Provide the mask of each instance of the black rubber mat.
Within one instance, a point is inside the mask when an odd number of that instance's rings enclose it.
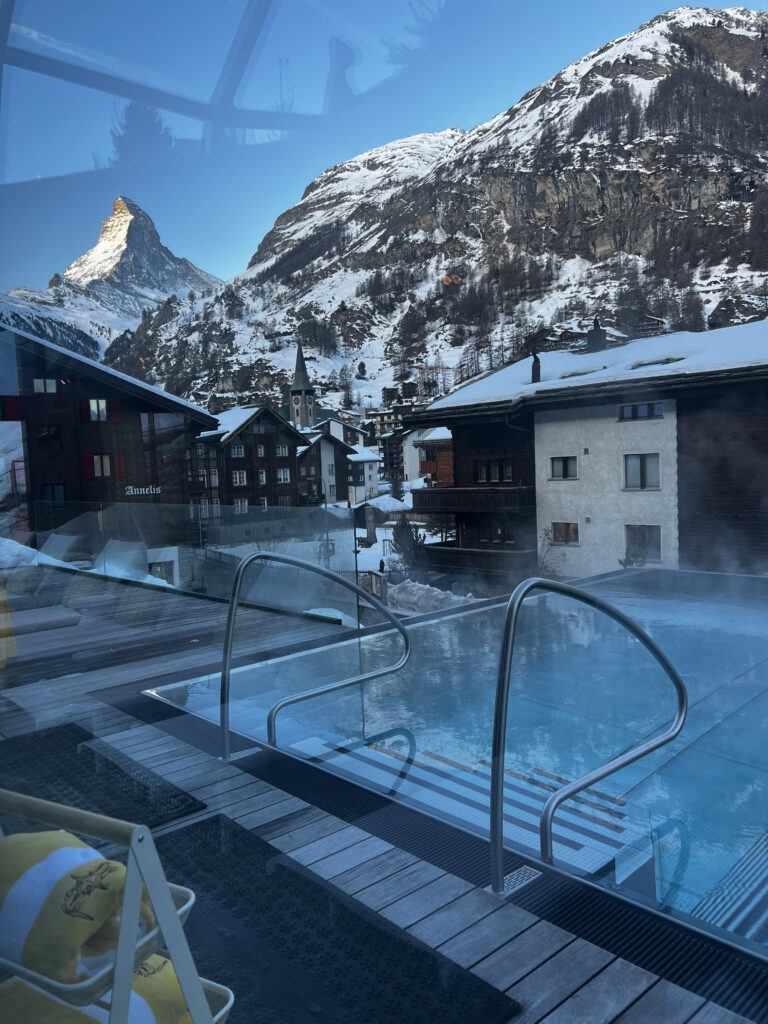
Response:
[[[671,919],[665,919],[638,906],[546,869],[540,877],[515,893],[511,902],[647,970],[761,1024],[768,1024],[768,963],[696,932]],[[313,767],[267,750],[236,761],[238,767],[437,866],[482,887],[489,885],[490,855],[488,842]],[[526,863],[523,859],[505,850],[505,874]]]
[[[0,741],[0,779],[4,788],[85,810],[154,827],[203,809],[207,806],[156,774],[136,763],[77,725],[71,723]],[[0,827],[7,833],[33,830],[37,826],[22,819],[0,814]]]
[[[185,928],[199,973],[233,989],[236,1001],[229,1024],[436,1024],[501,1024],[514,1018],[519,1008],[501,993],[323,881],[287,856],[224,816],[217,816],[161,836],[156,843],[167,877],[194,890],[198,899]]]

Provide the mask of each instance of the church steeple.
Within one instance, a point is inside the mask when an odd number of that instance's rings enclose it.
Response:
[[[298,345],[294,378],[290,388],[290,402],[291,420],[295,427],[311,427],[315,425],[316,419],[314,389],[311,384],[306,367],[302,346],[299,341]]]

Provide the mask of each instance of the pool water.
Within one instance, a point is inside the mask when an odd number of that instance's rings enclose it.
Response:
[[[678,739],[600,783],[598,794],[567,802],[555,818],[555,858],[571,869],[595,876],[624,841],[635,848],[634,859],[605,879],[677,913],[693,915],[702,926],[734,927],[740,941],[759,950],[768,939],[760,892],[744,893],[745,879],[755,877],[768,826],[768,624],[764,612],[768,598],[754,582],[741,588],[729,577],[641,570],[587,583],[585,587],[629,615],[653,637],[678,670],[689,691],[689,714]],[[277,744],[298,753],[322,757],[326,766],[378,789],[395,788],[400,798],[478,832],[487,832],[489,769],[497,663],[505,603],[500,602],[416,622],[410,628],[414,648],[409,663],[399,672],[286,708],[277,718]],[[535,852],[538,846],[538,813],[552,787],[579,776],[667,727],[677,707],[673,685],[641,644],[604,614],[560,596],[540,594],[528,598],[522,611],[512,670],[506,755],[507,810],[504,839],[512,846]],[[267,709],[280,698],[396,662],[402,640],[390,631],[239,669],[232,676],[231,724],[235,731],[265,742]],[[220,677],[213,675],[161,688],[154,695],[217,722]],[[753,904],[749,914],[735,913],[748,894]],[[645,859],[651,864],[652,882],[647,870],[632,874]]]

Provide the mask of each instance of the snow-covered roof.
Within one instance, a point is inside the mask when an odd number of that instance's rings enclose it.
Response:
[[[397,512],[404,512],[409,511],[412,507],[412,499],[408,502],[399,500],[385,494],[373,499],[368,499],[359,503],[356,507],[367,505],[386,513]]]
[[[471,382],[432,404],[427,411],[455,410],[464,407],[545,397],[551,392],[577,394],[593,385],[626,384],[678,380],[683,384],[688,377],[753,368],[768,370],[768,320],[699,333],[687,332],[634,341],[622,346],[590,353],[562,351],[540,353],[541,382],[531,383],[531,360],[525,359]]]
[[[220,443],[225,443],[254,417],[263,407],[259,406],[237,406],[218,414],[218,428],[199,434],[200,438],[219,437]]]
[[[179,398],[157,387],[153,386],[89,358],[16,328],[3,325],[4,329],[36,344],[60,357],[64,357],[82,366],[98,376],[112,379],[117,387],[123,385],[134,391],[144,392],[156,399],[160,399],[165,404],[170,404],[181,408],[199,422],[201,418],[207,424],[216,418],[206,410],[184,399]]]
[[[446,427],[436,427],[425,430],[418,439],[413,444],[420,445],[426,442],[445,441],[452,441],[452,433],[450,429]]]
[[[354,450],[346,456],[349,462],[378,462],[382,461],[378,453],[370,449],[360,445],[349,446]]]

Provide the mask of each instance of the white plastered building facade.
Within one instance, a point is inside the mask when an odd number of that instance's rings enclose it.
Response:
[[[668,568],[678,568],[677,453],[676,402],[670,401],[621,405],[617,402],[536,412],[535,417],[535,444],[537,531],[544,570],[568,579],[619,570],[629,554],[644,564]]]

